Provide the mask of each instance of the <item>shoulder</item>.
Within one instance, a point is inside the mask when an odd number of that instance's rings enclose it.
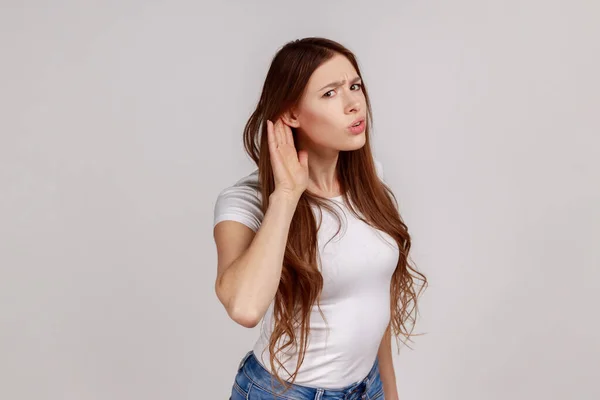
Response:
[[[243,223],[256,232],[260,226],[263,218],[262,205],[262,199],[258,176],[258,168],[251,173],[243,177],[233,184],[222,189],[217,197],[214,208],[213,228],[218,223],[224,220],[232,220]]]

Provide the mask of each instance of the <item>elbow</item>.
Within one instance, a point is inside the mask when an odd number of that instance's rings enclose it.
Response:
[[[249,328],[253,328],[259,324],[260,318],[258,318],[257,313],[249,311],[243,307],[239,307],[233,306],[228,309],[228,314],[233,321],[244,327]]]
[[[246,307],[236,304],[235,299],[230,296],[225,296],[219,286],[214,287],[218,298],[225,308],[229,317],[235,322],[244,327],[249,328],[253,328],[259,323],[260,319],[257,313],[253,312]]]

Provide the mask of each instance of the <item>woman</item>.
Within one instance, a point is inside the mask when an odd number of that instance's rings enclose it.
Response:
[[[355,56],[341,44],[322,38],[306,38],[288,43],[279,50],[273,59],[257,106],[245,127],[244,140],[246,150],[259,168],[220,192],[215,207],[214,236],[218,254],[216,294],[233,320],[245,327],[254,327],[262,320],[259,338],[253,348],[243,357],[234,380],[230,399],[398,399],[391,353],[391,334],[411,337],[405,325],[413,309],[416,314],[418,293],[412,278],[419,277],[427,285],[426,277],[409,266],[410,235],[399,214],[395,197],[383,181],[382,165],[373,158],[369,138],[372,116],[369,99]]]

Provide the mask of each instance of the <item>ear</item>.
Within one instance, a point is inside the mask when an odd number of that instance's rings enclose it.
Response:
[[[294,110],[290,110],[285,112],[284,113],[281,117],[284,123],[289,126],[295,128],[299,128],[300,124],[298,117],[295,113]]]

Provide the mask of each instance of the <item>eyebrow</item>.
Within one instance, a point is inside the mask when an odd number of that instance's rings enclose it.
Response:
[[[318,90],[320,91],[322,90],[330,87],[335,88],[343,85],[346,81],[344,79],[343,81],[339,81],[333,82],[325,86]],[[361,81],[361,78],[359,77],[355,77],[351,82],[351,84],[354,84]]]

